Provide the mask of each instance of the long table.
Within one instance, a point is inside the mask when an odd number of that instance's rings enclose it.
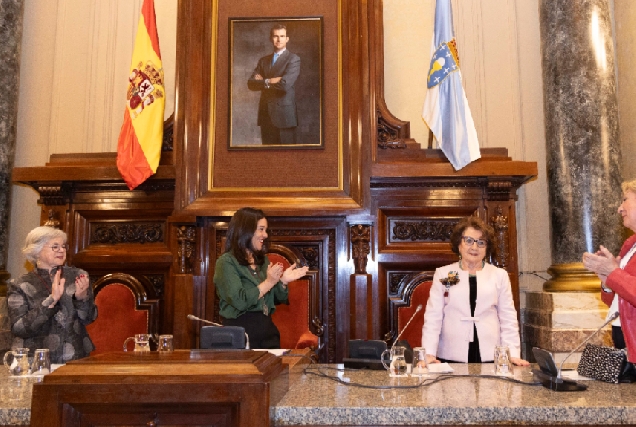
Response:
[[[352,370],[336,369],[335,365],[311,366],[290,385],[290,389],[280,402],[270,409],[270,420],[274,426],[322,426],[345,425],[349,426],[458,425],[598,425],[617,424],[636,425],[636,384],[611,384],[595,381],[579,381],[588,385],[588,390],[576,392],[555,392],[536,384],[530,367],[514,368],[514,382],[495,377],[492,364],[451,364],[454,372],[445,376],[431,375],[427,378],[390,378],[386,371]]]
[[[475,365],[453,364],[454,373],[443,379],[434,375],[422,380],[415,378],[390,378],[386,371],[344,370],[341,365],[306,365],[301,358],[292,356],[286,359],[291,367],[289,371],[289,389],[277,403],[270,407],[269,419],[272,426],[326,426],[339,425],[360,426],[443,425],[447,426],[472,424],[477,425],[636,425],[636,384],[609,384],[596,381],[586,381],[589,390],[578,392],[555,392],[534,384],[530,368],[514,368],[514,379],[526,384],[493,378],[493,365]],[[4,371],[0,375],[0,425],[29,425],[31,389],[35,379],[10,380]]]

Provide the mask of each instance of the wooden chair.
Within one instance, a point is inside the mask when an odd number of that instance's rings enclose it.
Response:
[[[88,333],[96,348],[91,355],[112,351],[122,351],[124,340],[137,334],[145,333],[154,334],[158,332],[159,310],[159,301],[156,297],[151,283],[145,279],[141,281],[130,275],[122,273],[114,273],[105,276],[97,280],[94,284],[95,301],[98,308],[98,319],[87,327]]]
[[[283,304],[277,305],[272,319],[281,333],[281,348],[291,348],[295,349],[310,348],[316,351],[320,349],[323,330],[319,325],[323,325],[320,319],[320,303],[317,279],[317,272],[309,271],[306,276],[289,284],[289,305]],[[283,245],[271,244],[268,254],[271,263],[281,262],[286,270],[294,262],[298,264],[305,263],[304,258]]]
[[[422,309],[415,317],[399,338],[399,340],[406,340],[412,348],[421,347],[421,336],[424,319],[424,314],[432,283],[433,272],[421,272],[405,276],[398,286],[397,297],[389,299],[389,323],[391,326],[391,331],[385,335],[386,341],[392,341],[396,339],[400,331],[404,329],[408,322],[416,311],[418,305],[422,304]]]

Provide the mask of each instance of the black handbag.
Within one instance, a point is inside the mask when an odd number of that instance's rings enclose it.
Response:
[[[591,344],[587,344],[582,354],[577,370],[578,374],[584,376],[611,383],[616,383],[623,382],[627,383],[636,381],[636,370],[633,364],[627,361],[627,355],[625,350],[616,348]]]

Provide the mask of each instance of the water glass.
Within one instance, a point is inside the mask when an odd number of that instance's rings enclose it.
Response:
[[[166,334],[164,335],[159,335],[158,342],[157,350],[160,352],[170,352],[174,350],[173,345],[173,335]]]
[[[51,370],[51,366],[49,354],[49,349],[35,349],[34,356],[32,364],[31,371],[33,375],[44,375],[49,374]]]
[[[29,374],[29,367],[28,356],[29,348],[15,348],[6,352],[3,359],[4,364],[9,371],[10,375],[19,376],[24,376]]]
[[[495,349],[494,355],[495,375],[512,375],[512,367],[510,353],[508,346],[502,345],[504,346],[496,346]]]
[[[426,355],[426,351],[424,347],[417,347],[413,349],[413,359],[412,363],[411,376],[420,377],[425,376],[428,372],[427,360]]]
[[[151,336],[148,334],[137,334],[133,337],[130,337],[125,340],[123,346],[123,351],[128,351],[127,347],[128,341],[134,340],[135,345],[133,350],[136,352],[143,352],[150,351],[149,341]]]
[[[407,366],[405,358],[405,352],[406,348],[402,346],[393,346],[392,348],[384,351],[381,356],[381,361],[384,366],[389,372],[389,376],[394,377],[403,377],[408,376],[407,371]],[[390,355],[390,361],[389,365],[386,364],[385,359],[385,355]]]

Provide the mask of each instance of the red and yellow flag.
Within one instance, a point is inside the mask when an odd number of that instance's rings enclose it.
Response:
[[[132,190],[156,172],[160,160],[163,132],[164,107],[165,103],[164,78],[158,39],[154,6],[154,0],[144,0],[140,17],[130,69],[126,108],[123,122],[118,141],[117,167],[128,187]]]

